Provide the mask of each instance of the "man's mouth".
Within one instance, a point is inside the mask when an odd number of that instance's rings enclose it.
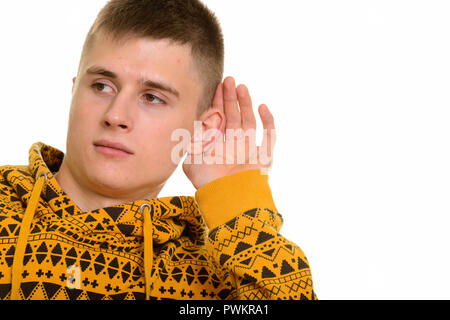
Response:
[[[122,157],[134,154],[131,150],[124,145],[120,143],[107,140],[101,140],[94,142],[95,149],[100,153],[109,156],[118,157]]]

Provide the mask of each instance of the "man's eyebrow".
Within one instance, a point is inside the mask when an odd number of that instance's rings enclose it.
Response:
[[[142,80],[139,82],[145,86],[156,89],[159,89],[170,93],[178,98],[180,97],[180,95],[178,91],[170,86],[160,82],[152,80]],[[117,79],[119,78],[117,74],[104,68],[96,66],[94,66],[87,69],[86,74],[97,75],[102,75],[113,79]]]

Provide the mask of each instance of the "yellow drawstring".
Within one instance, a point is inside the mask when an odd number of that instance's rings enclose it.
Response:
[[[32,220],[37,207],[42,189],[47,180],[47,175],[44,173],[40,173],[37,180],[35,184],[25,212],[22,221],[20,231],[15,250],[12,268],[12,278],[11,293],[10,300],[19,300],[19,295],[20,285],[22,277],[23,261],[25,251],[28,237],[30,230]]]
[[[145,288],[146,300],[149,300],[150,296],[151,280],[151,271],[153,263],[153,235],[152,217],[151,215],[153,208],[150,204],[144,204],[140,206],[140,211],[143,216],[144,222],[144,228],[143,232],[144,242],[144,268]],[[147,208],[148,213],[143,211]]]

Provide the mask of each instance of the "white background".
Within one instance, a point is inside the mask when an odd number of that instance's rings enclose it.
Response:
[[[276,205],[286,221],[281,233],[299,245],[307,254],[312,269],[315,288],[320,299],[449,299],[450,273],[449,229],[450,225],[450,125],[450,1],[381,0],[373,1],[318,1],[280,0],[276,1],[208,0],[206,4],[215,11],[222,24],[226,42],[226,73],[250,88],[256,109],[259,104],[266,103],[275,115],[278,138],[270,181]],[[63,1],[59,0],[32,1],[0,1],[0,121],[0,164],[28,164],[28,149],[33,142],[42,141],[64,151],[71,94],[72,77],[76,75],[82,44],[89,28],[106,0]],[[160,195],[192,195],[196,192],[179,167]]]

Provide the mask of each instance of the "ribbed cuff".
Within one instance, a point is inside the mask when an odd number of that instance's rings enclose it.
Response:
[[[244,171],[217,179],[198,189],[195,194],[195,198],[207,226],[211,230],[227,222],[248,210],[255,208],[267,208],[273,211],[277,212],[273,199],[271,190],[268,181],[268,175],[264,173],[260,169]]]

